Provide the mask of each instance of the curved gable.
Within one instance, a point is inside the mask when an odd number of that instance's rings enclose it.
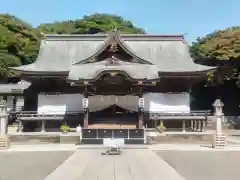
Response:
[[[134,63],[147,64],[152,64],[151,62],[147,61],[147,60],[137,56],[131,49],[128,45],[124,43],[125,42],[121,39],[121,35],[117,32],[119,31],[114,31],[109,33],[107,38],[101,46],[99,46],[96,52],[84,60],[80,60],[76,63],[74,64],[81,64],[97,62],[97,57],[101,55],[105,51],[107,51],[109,47],[115,46],[119,46],[125,53],[132,57]]]

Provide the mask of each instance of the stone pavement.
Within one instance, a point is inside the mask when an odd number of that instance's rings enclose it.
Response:
[[[43,144],[41,145],[18,145],[12,146],[10,150],[4,150],[0,151],[0,179],[7,180],[16,180],[20,179],[31,180],[61,180],[82,180],[92,180],[132,180],[136,179],[141,180],[190,180],[238,180],[238,168],[240,165],[240,146],[231,146],[224,149],[214,149],[198,145],[182,144],[165,144],[146,146],[136,146],[134,149],[134,145],[128,146],[122,149],[123,153],[119,156],[101,156],[102,146],[86,146],[82,147],[66,144]]]
[[[182,176],[178,174],[175,170],[162,159],[149,149],[136,150],[123,150],[122,155],[118,156],[101,156],[101,150],[98,149],[94,150],[81,150],[77,151],[66,161],[47,177],[46,176],[45,180],[84,180],[142,180],[185,180]]]
[[[236,151],[219,151],[215,152],[207,151],[156,151],[157,154],[166,162],[171,166],[180,174],[186,178],[186,180],[239,180],[240,152]]]
[[[0,150],[0,152],[26,152],[24,151],[30,152],[34,152],[51,151],[58,151],[56,152],[63,151],[76,151],[78,147],[73,144],[28,144],[26,145],[12,145],[11,144],[10,149]]]
[[[212,148],[213,147],[209,144],[210,145],[202,144],[204,145],[192,144],[158,144],[154,145],[148,146],[148,148],[154,151],[204,151],[208,152],[209,151],[213,152],[222,151],[240,151],[240,144],[235,144],[227,145],[227,147],[218,149]]]
[[[52,172],[61,164],[73,154],[73,152],[71,151],[45,151],[38,152],[36,151],[32,152],[28,151],[24,152],[19,151],[21,152],[0,152],[0,180],[42,180]]]
[[[226,145],[228,146],[223,149],[216,149],[212,148],[210,144],[209,145],[203,144],[204,145],[194,144],[157,144],[153,145],[126,145],[121,149],[142,149],[140,150],[149,149],[155,151],[207,151],[240,151],[240,144],[232,144]],[[99,145],[84,145],[64,144],[32,144],[28,145],[12,145],[10,149],[2,150],[0,150],[0,152],[26,152],[24,151],[31,152],[52,151],[67,151],[88,150],[98,150],[103,148],[105,146]]]

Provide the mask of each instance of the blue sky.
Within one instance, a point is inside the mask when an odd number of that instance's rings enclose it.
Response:
[[[186,39],[190,42],[195,40],[199,35],[200,37],[219,29],[223,29],[232,26],[240,25],[240,0],[1,0],[0,13],[9,13],[17,16],[18,17],[35,26],[39,25],[41,23],[81,18],[83,16],[98,12],[99,13],[106,13],[119,15],[123,17],[124,19],[132,21],[137,26],[143,28],[149,33],[158,34],[186,34]]]

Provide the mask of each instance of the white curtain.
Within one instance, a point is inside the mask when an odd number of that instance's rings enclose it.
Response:
[[[126,109],[130,111],[136,111],[137,109],[138,101],[138,97],[136,96],[116,96],[112,95],[106,96],[97,95],[95,96],[90,96],[89,99],[89,110],[90,112],[99,111],[115,104],[116,105],[124,109]]]
[[[156,112],[175,113],[186,113],[190,112],[190,95],[187,93],[174,93],[170,94],[160,93],[148,93],[143,96],[144,100],[144,111]],[[63,94],[59,95],[38,95],[38,114],[65,114],[66,111],[77,112],[84,110],[82,104],[83,95],[79,94]],[[97,95],[95,96],[89,96],[89,111],[92,112],[99,111],[109,107],[115,104],[116,105],[124,109],[131,111],[137,111],[138,103],[138,96],[116,96],[112,95],[106,96]]]
[[[83,96],[84,95],[78,94],[62,94],[60,95],[38,95],[38,114],[64,114],[67,112],[65,111],[72,112],[78,112],[83,110],[82,102]]]
[[[190,111],[190,97],[189,93],[174,93],[170,94],[166,93],[148,93],[143,96],[144,98],[145,104],[144,109],[145,111],[154,112],[174,113],[189,113]]]
[[[137,111],[138,107],[138,96],[134,96],[129,95],[125,96],[117,96],[117,98],[116,105],[124,109],[131,111]]]
[[[108,107],[112,105],[113,98],[110,96],[105,96],[98,95],[94,96],[90,96],[88,97],[89,101],[89,111],[92,112],[99,111]]]

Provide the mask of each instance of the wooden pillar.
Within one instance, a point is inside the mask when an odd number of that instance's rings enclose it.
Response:
[[[16,112],[17,98],[17,96],[14,96],[13,101],[13,107],[12,108],[14,112]]]
[[[139,97],[138,112],[138,128],[141,129],[143,128],[143,117],[144,105],[142,90],[141,86],[139,90]],[[142,100],[143,102],[141,102]]]
[[[88,90],[86,85],[84,92],[83,106],[84,110],[84,128],[87,129],[88,127],[88,121],[89,115],[88,100]]]

